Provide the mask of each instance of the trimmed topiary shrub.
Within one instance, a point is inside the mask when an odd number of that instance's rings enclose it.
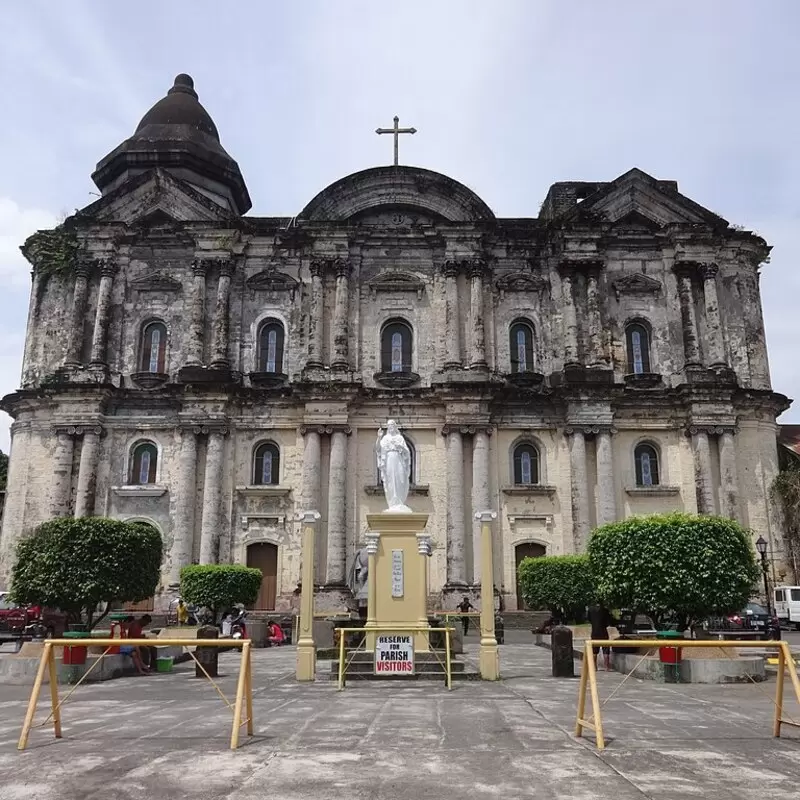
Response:
[[[123,602],[138,602],[153,596],[158,585],[162,556],[162,541],[160,533],[150,524],[96,517],[54,519],[39,526],[31,536],[20,541],[17,547],[17,560],[12,572],[11,593],[16,603],[58,608],[67,614],[70,623],[86,623],[90,629],[104,617],[108,610],[95,619],[96,609],[102,603]]]
[[[532,608],[546,608],[558,615],[565,621],[569,618],[582,617],[584,609],[594,600],[594,586],[588,557],[584,555],[564,555],[522,559],[519,569],[519,579],[524,600]]]
[[[759,573],[751,533],[736,522],[727,518],[676,513],[636,517],[603,526],[594,531],[587,548],[599,598],[610,608],[628,608],[651,617],[658,627],[671,618],[679,629],[685,629],[711,615],[740,610],[749,600],[757,584]]]
[[[262,582],[262,574],[261,570],[240,565],[193,565],[184,567],[181,571],[180,591],[183,600],[201,607],[206,607],[212,612],[215,623],[220,612],[239,603],[249,607],[255,602]]]

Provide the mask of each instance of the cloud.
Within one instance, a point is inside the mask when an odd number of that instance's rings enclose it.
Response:
[[[37,208],[23,208],[11,198],[0,196],[0,277],[6,290],[28,290],[30,286],[30,265],[21,253],[19,248],[29,236],[38,230],[54,227],[58,222],[56,215],[49,211]]]

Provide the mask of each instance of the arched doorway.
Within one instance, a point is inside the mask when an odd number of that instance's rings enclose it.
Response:
[[[530,557],[537,558],[546,555],[546,547],[537,543],[528,542],[519,544],[515,547],[515,569],[517,602],[517,609],[522,610],[527,609],[527,605],[524,603],[519,578],[519,567],[523,559]]]
[[[274,610],[276,603],[278,549],[276,544],[262,542],[249,545],[247,549],[247,566],[261,569],[263,577],[260,590],[253,608],[255,610]]]

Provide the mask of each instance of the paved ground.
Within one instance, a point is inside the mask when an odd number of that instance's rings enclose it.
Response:
[[[294,648],[255,651],[255,737],[236,754],[227,750],[231,716],[208,684],[189,677],[194,671],[182,664],[174,674],[125,679],[79,689],[64,710],[64,740],[54,741],[51,730],[33,730],[29,750],[19,754],[15,748],[25,707],[25,688],[0,685],[0,800],[97,800],[151,797],[173,800],[204,800],[274,798],[278,800],[423,800],[480,800],[484,798],[669,799],[703,796],[703,800],[754,798],[795,800],[800,787],[800,733],[787,729],[787,739],[771,739],[772,681],[762,685],[715,687],[657,685],[629,679],[605,708],[604,719],[610,742],[603,754],[571,736],[578,682],[549,678],[549,652],[529,645],[511,644],[500,648],[504,680],[499,684],[460,683],[449,693],[440,684],[351,683],[342,694],[327,681],[304,687],[293,682]],[[236,655],[222,655],[223,689],[233,695]],[[601,674],[601,694],[604,698],[622,681],[617,673]],[[793,701],[788,712],[800,721],[800,708]]]

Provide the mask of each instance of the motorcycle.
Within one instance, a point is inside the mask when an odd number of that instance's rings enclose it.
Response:
[[[247,634],[246,621],[247,613],[244,607],[240,605],[224,617],[220,627],[223,636],[229,635],[234,639],[247,639]]]

